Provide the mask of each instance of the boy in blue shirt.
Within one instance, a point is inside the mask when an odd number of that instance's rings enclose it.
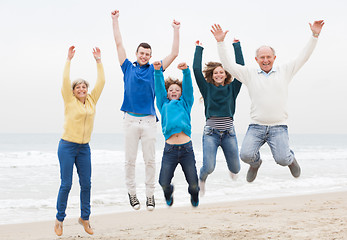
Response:
[[[154,194],[155,184],[155,169],[156,165],[155,160],[156,124],[157,120],[154,105],[154,100],[155,96],[154,89],[154,70],[153,65],[149,64],[152,53],[150,45],[146,43],[141,43],[136,50],[136,55],[137,61],[132,63],[127,59],[125,49],[123,44],[118,21],[120,11],[116,10],[111,13],[113,24],[113,31],[117,49],[118,59],[124,75],[124,99],[121,109],[124,113],[125,149],[125,175],[130,205],[136,210],[140,209],[140,203],[136,195],[135,166],[139,141],[141,139],[142,148],[145,165],[146,181],[145,179],[146,189],[146,203],[148,211],[155,208]],[[180,23],[174,20],[172,24],[174,31],[174,38],[171,53],[162,60],[162,71],[166,69],[174,60],[177,56],[179,51],[179,33]]]
[[[161,62],[158,61],[153,63],[155,71],[154,72],[156,99],[157,107],[161,115],[162,132],[165,138],[165,146],[163,154],[159,179],[159,183],[163,190],[167,205],[172,207],[173,201],[173,194],[174,188],[171,182],[177,165],[180,164],[185,175],[186,180],[188,184],[188,191],[191,196],[191,203],[193,207],[197,207],[199,203],[199,191],[197,171],[195,165],[196,163],[191,138],[191,119],[190,115],[192,106],[194,101],[193,92],[192,80],[190,71],[186,63],[180,63],[177,68],[183,71],[183,78],[182,82],[169,78],[164,81],[164,77],[161,68]]]

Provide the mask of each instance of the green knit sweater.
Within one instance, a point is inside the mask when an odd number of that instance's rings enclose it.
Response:
[[[213,84],[207,82],[202,72],[202,56],[203,48],[200,46],[196,46],[194,57],[193,68],[194,75],[198,86],[204,100],[205,110],[205,114],[206,120],[212,116],[217,117],[233,117],[235,112],[236,99],[241,87],[241,83],[235,78],[231,83],[224,86],[216,86]],[[236,42],[238,43],[233,43],[235,53],[236,63],[244,65],[244,62],[240,42]]]

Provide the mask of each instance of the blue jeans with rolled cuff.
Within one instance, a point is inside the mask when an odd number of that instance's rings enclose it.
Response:
[[[165,144],[162,160],[159,178],[159,182],[164,192],[165,198],[169,199],[173,191],[173,186],[171,183],[176,168],[178,164],[180,164],[184,173],[186,180],[188,184],[188,192],[193,196],[198,196],[199,191],[198,180],[195,157],[193,150],[192,141],[181,145],[174,145],[166,143]]]
[[[234,127],[223,131],[213,128],[209,126],[205,126],[203,134],[203,165],[200,170],[200,180],[205,182],[208,176],[214,171],[216,164],[216,157],[219,145],[223,150],[227,165],[230,172],[237,174],[240,170],[240,161],[239,157],[238,144]]]
[[[57,212],[56,217],[59,221],[63,221],[66,216],[65,212],[67,207],[68,196],[72,185],[73,177],[73,166],[76,165],[77,171],[79,178],[80,190],[81,218],[84,220],[89,220],[90,212],[90,202],[91,180],[91,155],[89,143],[84,144],[80,144],[67,141],[61,139],[59,143],[58,151],[58,155],[60,166],[60,171],[61,183],[58,195],[57,202]]]

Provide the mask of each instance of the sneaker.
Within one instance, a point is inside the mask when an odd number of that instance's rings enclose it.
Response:
[[[133,208],[133,209],[138,210],[140,209],[140,203],[136,195],[137,194],[131,195],[128,193],[130,204]]]
[[[258,170],[260,167],[262,163],[262,162],[261,158],[259,161],[259,165],[255,167],[252,167],[251,164],[247,173],[247,181],[249,182],[253,182],[255,179],[257,175]]]
[[[173,195],[171,195],[169,199],[166,199],[166,203],[168,206],[172,206],[173,204]]]
[[[198,207],[199,203],[199,196],[198,198],[199,194],[197,192],[196,196],[191,195],[191,203],[193,207]]]
[[[200,195],[202,198],[205,194],[205,183],[206,181],[199,180]]]
[[[84,229],[88,234],[93,235],[94,233],[90,225],[89,220],[84,220],[80,217],[78,221],[78,223],[82,225],[84,228]]]
[[[300,176],[301,172],[300,166],[299,165],[295,158],[294,157],[292,164],[291,164],[288,166],[293,177],[298,178]]]
[[[56,219],[55,223],[54,230],[57,236],[61,236],[63,233],[63,222],[60,221]]]
[[[234,172],[228,172],[230,173],[230,176],[234,182],[235,181],[238,179],[238,174],[232,173]]]
[[[147,197],[146,206],[147,206],[147,210],[152,211],[154,210],[155,206],[155,204],[154,195],[150,196],[152,197]]]
[[[168,206],[172,206],[173,204],[173,188],[172,191],[171,195],[167,198],[165,195],[164,193],[164,195],[166,202],[166,203]]]

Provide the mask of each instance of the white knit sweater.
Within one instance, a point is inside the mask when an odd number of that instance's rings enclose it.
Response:
[[[273,72],[267,76],[258,72],[258,69],[245,66],[239,65],[232,61],[229,55],[232,52],[227,50],[224,42],[217,42],[219,56],[224,68],[231,74],[233,78],[237,78],[241,82],[247,86],[251,102],[251,109],[250,111],[251,123],[270,126],[279,125],[287,125],[287,121],[288,115],[287,111],[288,85],[293,77],[309,58],[315,47],[318,39],[312,36],[306,46],[301,53],[295,60],[283,65],[276,67],[274,72]]]

